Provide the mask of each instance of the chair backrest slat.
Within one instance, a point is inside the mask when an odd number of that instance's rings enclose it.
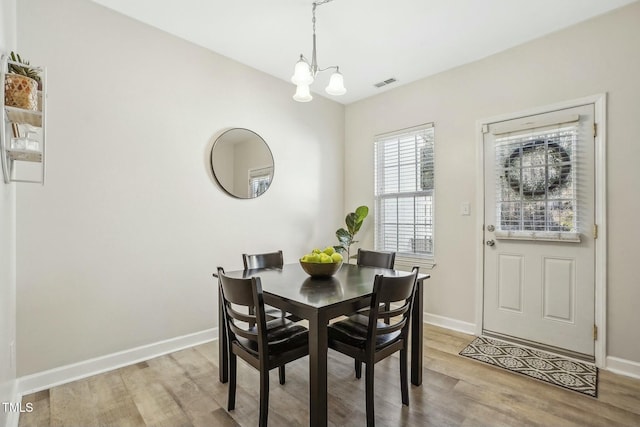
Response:
[[[405,303],[403,305],[399,307],[393,308],[392,309],[387,311],[381,309],[378,313],[378,318],[396,317],[405,313],[408,311],[408,307]]]
[[[370,250],[358,249],[357,260],[357,266],[364,266],[384,268],[393,269],[395,262],[395,252],[372,251]]]
[[[392,323],[389,325],[383,325],[385,326],[379,325],[376,329],[376,335],[384,335],[403,329],[407,322],[407,319],[403,318],[403,319],[396,322]]]
[[[234,309],[234,307],[230,305],[227,309],[227,313],[231,318],[240,322],[252,323],[256,323],[257,318],[255,314],[248,314],[240,312]]]
[[[230,322],[229,321],[228,326],[235,335],[247,339],[251,341],[257,342],[258,340],[258,333],[255,331],[251,331],[237,326],[235,322]]]
[[[218,272],[219,278],[223,275],[225,280],[221,281],[223,286],[225,299],[233,304],[236,304],[242,306],[254,306],[254,296],[250,284],[250,279],[241,279],[224,276],[224,272]]]
[[[386,286],[383,287],[379,290],[380,294],[380,300],[383,302],[396,302],[408,299],[409,298],[412,287],[411,283],[406,283],[406,281],[398,280],[396,285]]]
[[[275,268],[282,268],[284,263],[282,250],[274,252],[257,254],[242,254],[243,259],[244,269]]]

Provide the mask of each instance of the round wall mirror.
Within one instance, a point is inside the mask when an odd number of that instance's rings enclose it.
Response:
[[[241,199],[249,199],[258,197],[268,189],[272,181],[274,169],[274,162],[272,154],[267,144],[262,137],[250,130],[241,128],[233,128],[222,133],[214,142],[211,153],[211,165],[213,174],[217,182],[228,194]]]

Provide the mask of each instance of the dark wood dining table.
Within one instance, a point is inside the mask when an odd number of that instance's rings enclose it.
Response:
[[[309,379],[310,401],[310,426],[327,426],[328,421],[327,376],[328,328],[329,320],[344,315],[348,315],[370,304],[375,276],[381,274],[387,276],[400,276],[410,274],[404,271],[370,267],[361,267],[345,263],[332,278],[313,279],[303,271],[299,263],[284,265],[282,269],[263,269],[231,271],[226,273],[229,277],[243,278],[257,276],[261,279],[265,304],[282,309],[308,321],[309,337]],[[423,334],[423,281],[431,276],[427,274],[419,274],[411,319],[410,337],[411,383],[418,386],[422,384]],[[219,380],[225,384],[228,380],[228,361],[226,337],[221,326],[224,324],[222,308],[219,304],[219,352],[220,356],[219,371]]]

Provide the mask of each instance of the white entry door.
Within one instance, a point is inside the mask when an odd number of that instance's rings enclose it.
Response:
[[[510,338],[594,360],[595,254],[594,195],[595,191],[594,122],[594,104],[490,124],[484,127],[485,194],[483,331],[487,334]]]

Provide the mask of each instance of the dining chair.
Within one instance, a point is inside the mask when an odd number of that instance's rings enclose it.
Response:
[[[378,251],[367,250],[359,248],[357,255],[357,265],[362,266],[377,267],[381,268],[394,269],[396,252]],[[385,305],[385,311],[390,311],[390,306],[387,302]],[[385,322],[389,324],[389,319],[385,317]],[[366,308],[363,312],[367,310]]]
[[[357,265],[360,266],[375,267],[393,269],[395,262],[395,252],[385,251],[377,251],[358,248],[357,257]],[[356,361],[355,366],[356,377],[361,378],[361,371],[362,367],[361,363]],[[384,303],[384,311],[390,311],[390,304]],[[368,307],[359,311],[362,314],[368,314]],[[384,319],[385,323],[389,324],[390,320],[388,317]]]
[[[278,251],[272,252],[253,254],[242,254],[244,270],[268,268],[282,268],[284,264],[283,251],[279,249]],[[290,320],[296,321],[300,321],[300,318],[285,311],[267,305],[265,307],[265,311],[267,318],[284,317]]]
[[[407,358],[408,354],[408,335],[413,301],[419,267],[414,267],[411,274],[399,277],[393,276],[375,275],[372,298],[367,315],[360,313],[353,315],[346,319],[331,324],[328,328],[328,343],[329,347],[355,359],[356,369],[364,363],[366,367],[366,382],[365,386],[367,427],[373,427],[375,423],[374,398],[374,367],[376,363],[400,350],[400,375],[402,403],[409,406]],[[394,303],[394,308],[389,310],[384,309],[386,302]],[[378,320],[387,317],[391,318],[390,324],[385,323]]]
[[[234,410],[235,406],[237,366],[237,355],[260,372],[260,397],[259,426],[267,427],[269,394],[269,370],[279,368],[279,384],[285,384],[285,364],[308,355],[308,329],[289,320],[281,317],[267,321],[265,314],[262,288],[260,278],[254,277],[239,279],[226,276],[222,267],[217,268],[224,310],[224,331],[227,335],[229,368],[228,411]],[[251,308],[255,308],[253,315]]]

